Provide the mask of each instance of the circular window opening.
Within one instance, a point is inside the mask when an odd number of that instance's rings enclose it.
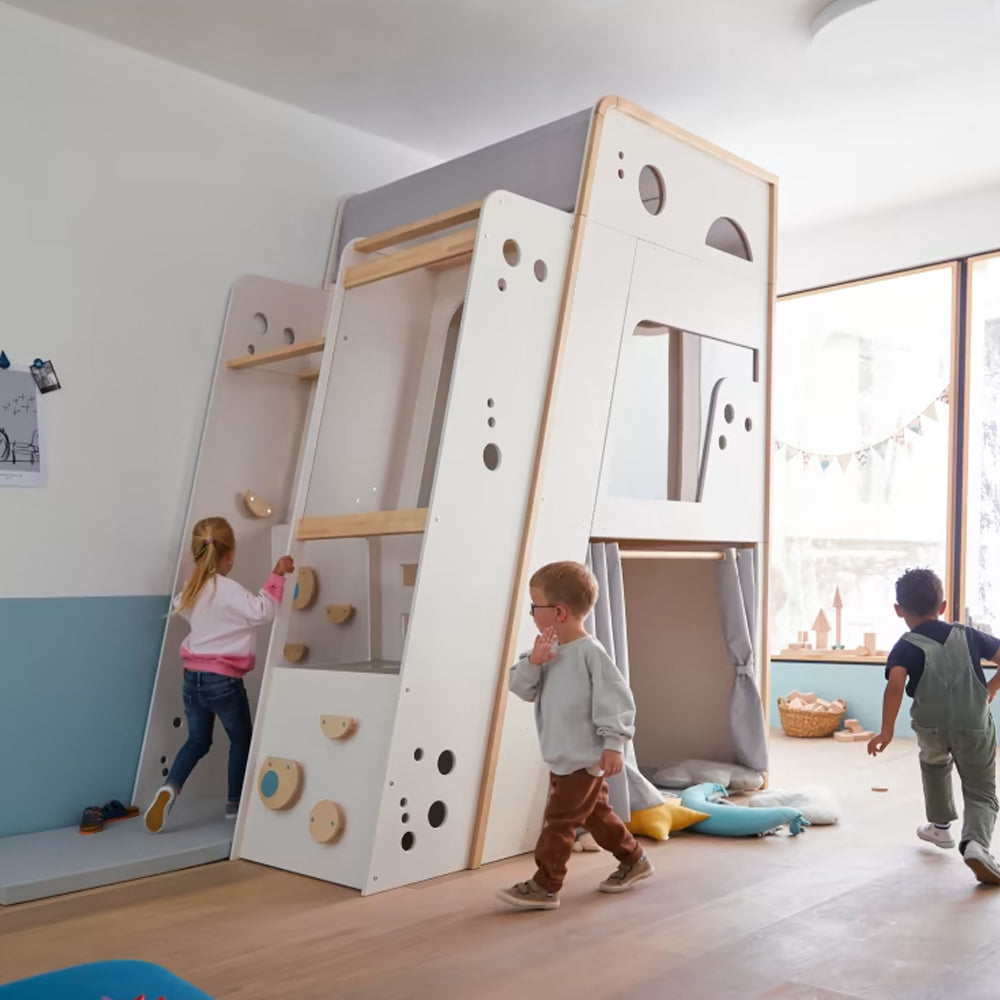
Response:
[[[501,460],[501,453],[499,447],[493,443],[488,443],[483,450],[483,460],[486,467],[489,471],[494,471],[499,467]]]
[[[733,407],[731,404],[727,404],[724,409],[724,418],[727,423],[732,423],[735,417],[735,412]]]
[[[728,442],[726,437],[723,435],[719,437],[719,448],[723,450],[727,447]]]
[[[407,831],[401,838],[401,846],[404,851],[408,851],[413,847],[415,840],[415,836],[411,831]]]
[[[751,432],[753,425],[752,419],[748,417],[745,420],[744,425],[747,432]]]
[[[265,335],[268,329],[268,322],[266,316],[262,313],[258,312],[253,315],[251,323],[252,325],[251,333],[257,335]]]
[[[455,762],[455,756],[453,752],[449,750],[443,750],[438,758],[437,767],[441,775],[447,775],[453,770]]]
[[[503,245],[502,250],[505,261],[512,267],[517,266],[520,261],[521,254],[519,245],[514,239],[507,239]]]
[[[533,270],[535,278],[540,282],[545,281],[547,277],[547,266],[544,260],[539,259],[534,262]]]
[[[665,201],[665,188],[662,176],[656,168],[648,164],[639,172],[638,185],[639,197],[645,209],[652,215],[658,215],[662,211]]]
[[[293,329],[287,326],[283,331],[283,338],[285,343],[292,346],[295,342],[295,334]]]

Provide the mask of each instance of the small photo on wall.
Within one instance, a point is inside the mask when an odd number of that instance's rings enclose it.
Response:
[[[0,486],[36,487],[46,485],[46,460],[43,429],[37,400],[39,393],[38,385],[26,367],[12,366],[0,372]]]
[[[31,373],[40,392],[44,394],[61,388],[61,385],[50,360],[40,364],[36,363],[31,366]]]

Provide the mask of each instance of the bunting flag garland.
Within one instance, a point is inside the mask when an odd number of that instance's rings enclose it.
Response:
[[[886,438],[864,446],[858,450],[837,454],[820,453],[811,451],[779,441],[774,442],[774,451],[783,451],[787,462],[800,458],[803,470],[808,469],[811,461],[816,459],[822,471],[826,472],[835,461],[845,473],[853,460],[861,468],[866,467],[873,451],[882,461],[887,458],[890,445],[898,447],[905,445],[907,432],[920,437],[924,437],[924,419],[936,421],[940,419],[940,406],[950,404],[950,387],[945,387],[942,392],[915,416]]]

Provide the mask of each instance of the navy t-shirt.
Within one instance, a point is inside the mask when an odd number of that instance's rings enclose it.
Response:
[[[925,667],[925,655],[923,649],[901,638],[893,647],[886,661],[885,676],[888,680],[890,670],[896,666],[903,666],[907,672],[906,694],[913,697]],[[969,645],[973,668],[980,683],[987,685],[980,659],[992,660],[1000,647],[1000,639],[966,626],[966,635]],[[935,619],[918,625],[913,632],[931,639],[943,645],[950,634],[953,625],[941,619]]]

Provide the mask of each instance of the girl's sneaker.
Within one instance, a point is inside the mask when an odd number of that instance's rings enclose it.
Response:
[[[228,820],[233,820],[237,819],[240,806],[238,802],[229,802],[227,801],[225,809],[225,818]]]
[[[162,831],[168,814],[176,797],[175,789],[168,784],[160,787],[155,794],[152,802],[144,814],[144,823],[148,831],[152,833],[158,833]]]
[[[917,836],[921,839],[931,843],[943,849],[950,849],[955,847],[955,842],[949,828],[941,828],[931,823],[927,823],[917,828]]]

